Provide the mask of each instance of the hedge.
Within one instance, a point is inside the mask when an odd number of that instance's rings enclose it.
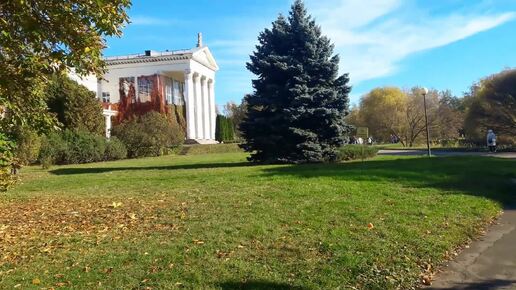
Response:
[[[371,158],[376,156],[378,152],[378,148],[374,146],[360,145],[345,145],[339,149],[338,157],[338,161],[345,161]]]
[[[41,147],[39,154],[39,161],[44,168],[47,168],[54,164],[75,164],[95,162],[110,160],[117,160],[126,158],[127,152],[125,145],[115,138],[108,140],[102,136],[83,131],[65,130],[61,132],[54,132],[42,138]]]

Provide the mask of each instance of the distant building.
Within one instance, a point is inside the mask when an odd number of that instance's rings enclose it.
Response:
[[[213,56],[207,46],[203,46],[201,33],[199,34],[197,47],[191,49],[159,52],[148,50],[141,54],[111,57],[105,58],[107,71],[102,80],[98,80],[95,86],[91,78],[81,78],[73,77],[91,90],[95,91],[104,108],[104,115],[106,119],[106,137],[110,136],[112,118],[130,109],[134,111],[150,110],[151,109],[161,111],[170,106],[179,107],[184,109],[186,124],[185,132],[187,140],[198,143],[215,143],[215,121],[216,117],[215,100],[215,75],[219,68]]]

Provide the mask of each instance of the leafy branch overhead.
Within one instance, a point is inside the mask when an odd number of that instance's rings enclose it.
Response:
[[[131,4],[130,0],[108,0],[85,1],[74,0],[52,1],[22,0],[18,1],[8,0],[0,2],[0,62],[2,66],[0,73],[0,105],[9,112],[9,120],[14,123],[26,123],[35,126],[43,126],[51,123],[51,118],[45,114],[45,106],[40,92],[41,86],[50,75],[58,73],[63,73],[72,68],[80,75],[94,74],[102,75],[104,71],[104,62],[102,58],[102,51],[105,46],[105,37],[122,35],[121,30],[128,21],[126,10]]]

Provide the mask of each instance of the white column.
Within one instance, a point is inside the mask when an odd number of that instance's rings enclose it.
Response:
[[[201,86],[200,75],[195,73],[194,77],[195,93],[195,114],[196,134],[196,138],[194,139],[204,139],[204,133],[202,127],[203,127],[202,116],[202,90]]]
[[[211,139],[210,115],[209,102],[208,81],[206,77],[202,77],[202,109],[203,123],[204,135],[204,139]]]
[[[210,127],[210,139],[215,140],[216,122],[216,113],[215,94],[214,87],[216,82],[212,79],[210,79],[208,83],[209,99],[209,107]]]
[[[111,130],[112,126],[111,117],[113,115],[109,114],[106,114],[104,115],[105,119],[105,137],[109,139],[111,135]]]
[[[103,88],[102,83],[102,79],[98,79],[97,82],[97,99],[101,101],[102,101],[102,90]]]
[[[194,88],[193,75],[190,70],[185,70],[185,78],[184,97],[186,108],[187,133],[187,139],[196,139],[196,132],[195,128],[196,124],[195,119],[195,105],[194,92],[195,92]]]
[[[103,114],[105,118],[105,135],[108,140],[111,136],[112,123],[111,118],[117,114],[119,112],[112,110],[111,105],[109,105],[108,108],[103,110]]]

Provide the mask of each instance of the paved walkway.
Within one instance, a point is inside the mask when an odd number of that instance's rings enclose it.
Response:
[[[455,260],[450,262],[443,272],[436,275],[433,285],[426,288],[435,290],[442,289],[479,290],[485,289],[487,290],[516,289],[516,209],[508,209],[495,224],[488,231],[485,236],[471,244],[470,247],[461,252]]]
[[[495,153],[481,152],[468,152],[450,151],[446,151],[434,150],[431,155],[440,156],[489,156],[494,157],[505,158],[516,159],[516,152],[499,152]],[[425,155],[427,154],[426,150],[401,149],[391,149],[387,150],[379,150],[379,155],[386,155],[407,156],[412,156]]]
[[[467,249],[463,250],[455,260],[449,262],[442,272],[437,274],[433,280],[433,284],[425,289],[440,290],[450,289],[465,290],[497,290],[516,289],[516,207],[505,211],[496,224],[491,226],[485,236],[474,242]],[[516,159],[516,152],[502,152],[498,153],[443,151],[436,150],[431,153],[436,156],[492,156],[502,158],[507,158]],[[406,156],[425,155],[427,150],[404,150],[380,150],[379,155],[389,155]],[[515,185],[516,191],[516,181],[514,181]]]

